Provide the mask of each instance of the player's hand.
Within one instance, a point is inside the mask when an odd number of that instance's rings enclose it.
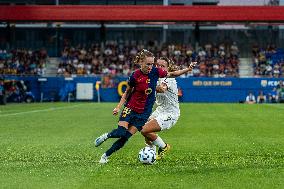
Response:
[[[191,62],[189,66],[190,69],[192,70],[197,64],[197,62]]]
[[[114,107],[113,114],[113,115],[117,115],[119,113],[120,109],[116,107],[115,109]]]
[[[156,88],[156,92],[159,93],[163,93],[167,91],[168,89],[167,84],[166,83],[163,83],[159,84]]]

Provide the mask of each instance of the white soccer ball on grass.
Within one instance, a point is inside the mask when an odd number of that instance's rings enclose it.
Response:
[[[154,164],[156,160],[156,151],[152,148],[148,146],[147,146],[143,148],[142,148],[139,153],[138,156],[139,161],[144,164]]]

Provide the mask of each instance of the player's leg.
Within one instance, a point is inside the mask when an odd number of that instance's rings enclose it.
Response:
[[[141,134],[148,140],[153,142],[151,143],[161,148],[164,148],[166,145],[160,137],[156,134],[153,132],[157,132],[161,131],[161,126],[160,128],[159,124],[156,119],[152,119],[144,125],[141,131]]]
[[[156,120],[154,119],[158,116],[158,112],[157,110],[153,112],[149,118],[146,123],[143,127],[141,131],[141,133],[144,137],[146,146],[148,146],[156,150],[156,146],[151,142],[153,141],[157,138],[153,139],[149,139],[149,137],[146,137],[145,134],[150,131],[148,131],[149,128],[152,132],[152,128],[151,130],[149,126],[150,125],[154,124],[152,122],[154,121],[151,120]],[[152,121],[151,123],[148,122]]]
[[[164,155],[170,149],[170,145],[165,143],[161,137],[160,137],[155,133],[153,132],[157,132],[161,131],[161,128],[157,120],[156,119],[152,119],[152,120],[148,122],[144,125],[142,131],[141,129],[141,134],[150,141],[152,141],[152,144],[158,147],[159,147],[158,150],[157,160],[160,160]]]
[[[154,119],[153,119],[146,123],[143,127],[141,131],[141,133],[144,137],[144,133],[145,134],[153,132],[157,132],[161,131],[161,128],[156,118]]]
[[[162,158],[165,154],[166,153],[170,150],[170,145],[164,142],[162,138],[160,137],[155,133],[147,133],[146,136],[151,142],[152,140],[152,144],[158,147],[158,153],[156,159],[158,160],[162,159]]]
[[[151,140],[150,140],[146,137],[144,137],[145,143],[145,144],[150,146],[153,145]]]
[[[113,130],[109,133],[108,134],[108,138],[119,138],[125,135],[126,132],[128,128],[129,123],[126,121],[119,121],[118,126],[118,128]]]
[[[97,147],[99,146],[105,141],[109,138],[120,138],[125,135],[128,128],[128,125],[129,123],[125,121],[119,121],[118,126],[117,128],[108,133],[105,133],[98,137],[95,141],[95,146]]]
[[[118,126],[119,127],[115,129],[108,133],[105,133],[99,137],[95,140],[95,146],[97,147],[99,146],[105,141],[109,138],[120,138],[125,135],[129,125],[130,121],[135,113],[131,111],[132,110],[124,106],[124,110],[121,113],[119,119]]]
[[[108,159],[109,156],[116,151],[123,147],[130,137],[134,134],[139,130],[139,131],[141,130],[143,125],[146,123],[147,119],[144,119],[142,114],[142,117],[141,114],[138,114],[134,112],[128,111],[130,112],[126,115],[121,114],[120,119],[120,123],[124,124],[122,123],[125,123],[121,121],[127,121],[127,125],[128,129],[123,136],[114,143],[111,147],[111,148],[106,151],[107,152],[103,154],[100,161],[98,162],[103,163],[107,163]]]
[[[161,127],[160,127],[158,122],[155,117],[155,119],[150,120],[150,121],[145,124],[140,132],[141,132],[141,133],[147,140],[152,141],[152,143],[156,145],[155,142],[159,137],[153,132],[157,132],[161,131]]]
[[[145,145],[151,148],[155,151],[156,151],[156,145],[153,144],[151,140],[146,137],[144,137],[145,141]]]
[[[141,131],[142,127],[145,123],[148,120],[142,117],[144,116],[140,117],[142,116],[136,113],[133,113],[130,120],[129,121],[128,129],[125,134],[124,136],[123,136],[119,139],[112,145],[110,149],[109,148],[103,156],[102,155],[103,159],[107,159],[110,155],[118,150],[123,147],[130,137],[136,133],[137,131]]]
[[[99,163],[106,163],[108,162],[108,158],[115,152],[119,150],[119,149],[123,147],[130,137],[136,133],[138,131],[136,127],[132,126],[129,126],[129,128],[126,132],[125,135],[120,138],[115,142],[113,144],[106,152],[102,155],[100,160]]]
[[[158,151],[157,160],[161,159],[164,155],[164,154],[170,150],[170,145],[165,143],[161,137],[160,137],[155,133],[153,132],[158,132],[162,130],[169,129],[175,124],[177,119],[171,118],[173,117],[169,114],[159,113],[161,114],[156,115],[155,118],[150,121],[143,126],[143,128],[141,132],[144,137],[151,141],[152,141],[153,144],[159,147]]]

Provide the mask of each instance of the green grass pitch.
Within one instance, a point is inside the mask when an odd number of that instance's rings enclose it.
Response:
[[[95,148],[93,144],[94,139],[101,134],[116,128],[118,117],[112,116],[112,111],[116,104],[110,103],[38,103],[33,104],[9,104],[5,106],[0,106],[0,188],[103,188],[211,188],[265,188],[269,189],[284,188],[284,106],[267,104],[261,105],[231,104],[181,104],[181,116],[177,124],[168,131],[160,133],[161,137],[173,147],[164,159],[153,165],[144,165],[139,163],[137,159],[138,152],[145,145],[142,136],[138,133],[128,141],[125,147],[113,155],[107,165],[101,165],[97,163],[102,153],[110,147],[115,139],[110,139],[103,144],[99,148]]]

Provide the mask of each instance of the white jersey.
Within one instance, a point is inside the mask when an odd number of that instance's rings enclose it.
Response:
[[[167,86],[167,90],[163,93],[157,93],[156,98],[156,102],[157,106],[158,106],[156,110],[160,112],[171,113],[173,116],[178,117],[180,116],[179,102],[178,99],[178,90],[177,83],[175,79],[176,78],[160,78],[157,84],[165,83]]]

